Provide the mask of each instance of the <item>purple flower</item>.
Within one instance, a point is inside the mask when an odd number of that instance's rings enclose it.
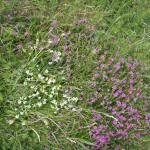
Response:
[[[134,79],[130,80],[130,84],[134,84],[134,80],[132,80]]]
[[[115,119],[115,121],[114,119],[112,123],[115,125],[118,123],[118,120]]]
[[[53,36],[53,44],[56,45],[58,44],[60,40],[58,36]]]
[[[115,64],[114,68],[115,66],[116,71],[120,70],[121,66],[120,63],[119,63]]]
[[[97,140],[102,144],[105,144],[109,143],[109,138],[106,136],[97,136],[96,139]]]
[[[120,107],[122,106],[122,103],[119,101],[117,101],[117,106]]]
[[[135,133],[134,137],[137,139],[141,138],[141,133]]]
[[[68,50],[68,48],[69,48],[67,44],[64,45],[64,50]]]
[[[119,120],[124,121],[126,121],[126,118],[124,116],[120,115],[118,116]]]
[[[128,63],[127,65],[129,69],[132,67],[132,64]]]
[[[114,97],[118,97],[119,95],[118,91],[117,93],[116,91],[113,95]]]
[[[131,68],[134,69],[136,68],[136,63],[133,63]]]
[[[116,145],[115,150],[119,150],[119,147],[117,146]]]
[[[126,94],[124,93],[122,93],[121,97],[124,98],[126,97]]]

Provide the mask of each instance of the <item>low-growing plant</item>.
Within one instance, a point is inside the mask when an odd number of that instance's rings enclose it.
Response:
[[[147,95],[146,90],[147,85],[144,80],[144,74],[145,74],[143,65],[130,57],[126,59],[122,57],[117,53],[114,57],[108,56],[108,53],[101,56],[97,66],[93,73],[91,85],[93,89],[93,93],[91,94],[91,98],[89,102],[93,107],[93,118],[96,124],[91,130],[92,137],[95,141],[95,146],[92,148],[95,149],[105,148],[111,149],[115,148],[117,150],[122,148],[126,148],[129,146],[133,145],[145,136],[149,136],[149,128],[150,126],[148,108],[149,104]],[[101,115],[101,111],[103,112]],[[102,114],[105,113],[106,115]]]

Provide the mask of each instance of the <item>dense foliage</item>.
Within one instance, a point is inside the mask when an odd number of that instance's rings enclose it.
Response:
[[[66,0],[62,1],[58,0],[6,0],[1,0],[0,3],[0,103],[0,150],[101,150],[148,150],[150,138],[150,116],[149,105],[150,95],[149,91],[150,81],[150,72],[149,31],[150,15],[149,10],[150,2],[147,0],[140,1],[136,0],[132,1],[120,0],[113,1],[109,0]]]

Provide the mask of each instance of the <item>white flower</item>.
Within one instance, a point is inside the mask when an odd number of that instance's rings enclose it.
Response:
[[[49,39],[48,42],[50,45],[52,42],[52,40]]]
[[[18,119],[19,117],[19,115],[16,115],[15,118]]]
[[[36,95],[37,96],[40,94],[37,90]]]
[[[14,120],[8,120],[8,124],[10,124],[10,125],[14,123]]]
[[[77,103],[78,99],[77,97],[73,97],[72,99],[75,103],[76,101]]]
[[[45,72],[46,73],[50,72],[46,69]]]
[[[31,76],[33,76],[33,73],[28,74]]]
[[[18,104],[21,104],[23,102],[20,100],[18,100]]]
[[[47,100],[48,99],[44,99],[43,102],[43,104],[46,104]]]
[[[27,85],[27,82],[26,81],[22,84]]]
[[[22,123],[20,123],[24,126],[25,125],[25,121],[22,121]]]
[[[27,102],[28,101],[24,101],[23,104],[26,104]]]
[[[48,84],[55,83],[56,81],[57,80],[53,79],[50,78],[47,83]]]
[[[57,101],[55,100],[50,101],[55,105],[57,105]]]
[[[63,94],[63,97],[66,98],[68,96],[65,94]]]
[[[34,89],[35,87],[36,86],[31,86],[31,89]]]
[[[23,115],[24,113],[25,112],[20,112],[20,115]]]
[[[40,74],[38,74],[38,78],[42,80],[44,80],[44,76],[43,76]]]
[[[53,62],[48,62],[49,65],[53,64]]]
[[[51,50],[48,50],[48,52],[53,53],[55,51]]]
[[[31,98],[33,96],[29,95],[28,98]]]
[[[32,105],[28,105],[26,106],[25,107],[25,108],[29,108],[30,110],[31,106]]]
[[[29,75],[30,71],[28,70],[26,70],[26,74]]]
[[[43,103],[39,102],[37,103],[38,107],[41,107],[43,105],[41,104]]]
[[[54,52],[53,56],[52,57],[52,61],[58,62],[60,60],[61,52]]]
[[[52,98],[54,96],[51,94],[50,93],[49,98]]]

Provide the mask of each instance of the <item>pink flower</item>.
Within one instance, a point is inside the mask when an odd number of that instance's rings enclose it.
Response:
[[[130,69],[132,66],[132,64],[127,64],[128,68]]]
[[[115,81],[115,77],[111,77],[111,81],[114,82]]]
[[[29,32],[26,31],[24,34],[25,37],[28,37],[29,36]]]
[[[126,94],[124,93],[122,93],[121,97],[124,98],[126,97]]]
[[[113,120],[112,124],[113,123],[115,126],[118,122],[118,120]]]
[[[116,70],[116,71],[120,70],[121,66],[120,67],[120,63],[116,63],[118,64],[114,64],[116,65],[114,66]]]
[[[95,75],[94,73],[94,78],[98,78],[99,76],[99,74],[97,72]]]

